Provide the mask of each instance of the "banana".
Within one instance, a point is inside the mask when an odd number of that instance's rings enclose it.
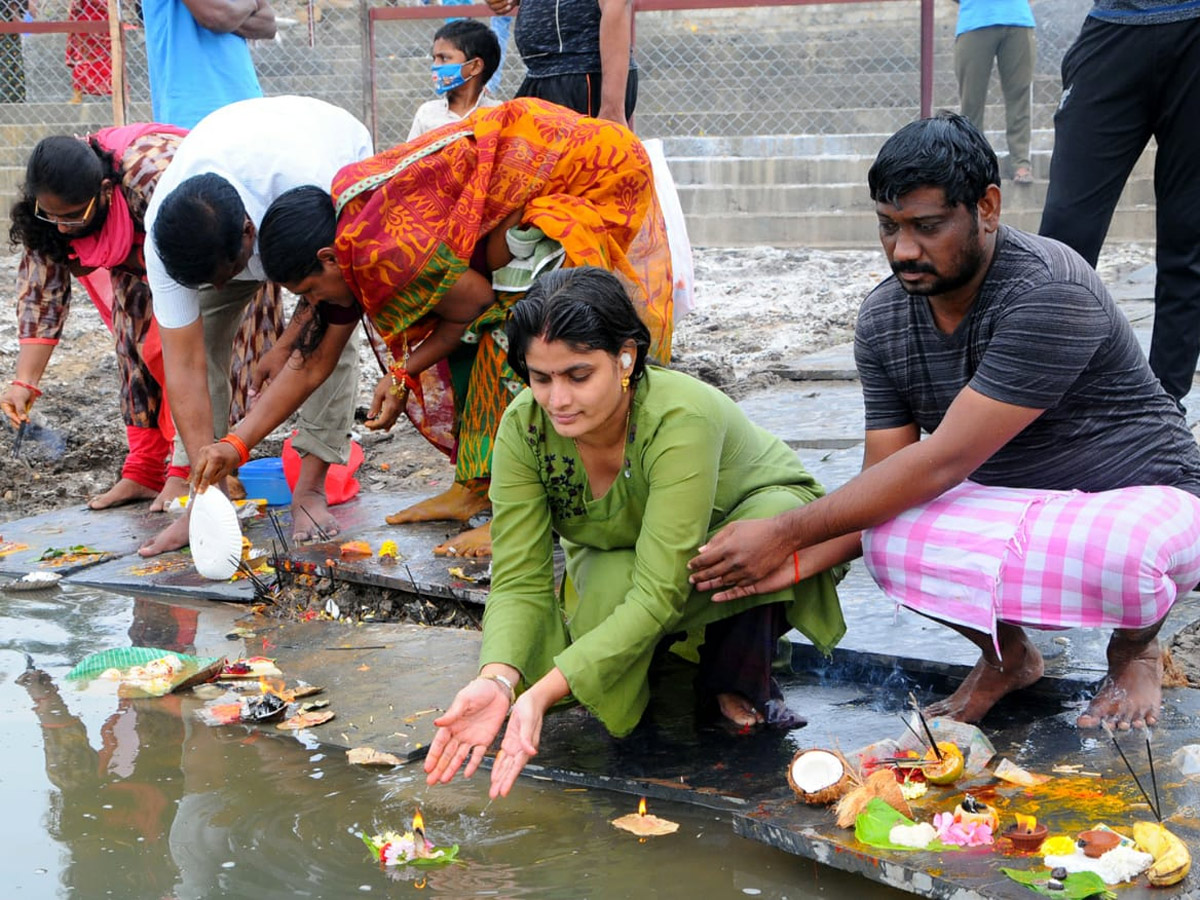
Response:
[[[1138,847],[1152,856],[1154,861],[1147,875],[1152,886],[1168,886],[1176,884],[1183,880],[1189,872],[1191,863],[1190,854],[1185,844],[1161,824],[1146,822],[1136,822],[1133,827],[1134,839]]]

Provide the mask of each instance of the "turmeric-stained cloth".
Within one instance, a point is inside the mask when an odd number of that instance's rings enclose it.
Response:
[[[770,517],[812,501],[824,492],[784,443],[752,423],[728,396],[682,373],[650,366],[634,392],[625,465],[605,495],[594,498],[573,440],[560,436],[527,390],[507,409],[499,430],[490,492],[493,505],[493,579],[484,618],[480,665],[499,661],[518,668],[527,687],[557,665],[576,699],[593,712],[614,735],[625,735],[637,724],[649,700],[647,675],[654,650],[665,636],[694,630],[764,604],[784,603],[787,620],[827,653],[846,632],[835,588],[835,571],[821,573],[781,591],[719,603],[690,586],[687,563],[712,534],[731,521]],[[560,535],[572,590],[556,597],[553,560],[553,533]]]
[[[520,225],[535,227],[564,248],[564,266],[594,265],[613,271],[622,281],[652,334],[651,357],[668,362],[672,328],[672,286],[669,251],[649,160],[643,146],[629,130],[612,122],[584,117],[552,104],[528,98],[477,111],[461,123],[444,126],[381,154],[343,168],[334,179],[333,194],[339,210],[336,250],[344,275],[397,362],[428,333],[434,308],[470,265],[478,243],[515,210],[523,210]],[[522,386],[508,366],[502,331],[504,313],[521,295],[514,292],[497,292],[497,302],[470,326],[465,342],[477,344],[466,390],[455,389],[447,362],[421,373],[421,391],[410,396],[407,415],[429,441],[456,459],[456,482],[489,476],[492,444],[502,412]]]

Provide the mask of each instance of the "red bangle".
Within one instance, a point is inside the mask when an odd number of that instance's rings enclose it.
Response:
[[[219,442],[227,443],[235,449],[239,455],[241,465],[248,463],[250,459],[249,448],[243,440],[233,432],[230,432],[221,438]]]
[[[798,584],[801,580],[800,565],[798,554],[798,550],[793,552],[794,570],[795,574],[794,583]]]
[[[390,372],[393,380],[393,384],[397,386],[402,383],[410,392],[419,392],[419,381],[402,366],[397,365],[392,368]]]
[[[17,380],[14,380],[9,383],[14,386],[26,389],[32,393],[35,398],[39,398],[44,394],[41,390],[35,386],[26,382]]]

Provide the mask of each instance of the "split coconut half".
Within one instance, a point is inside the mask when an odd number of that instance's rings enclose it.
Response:
[[[840,754],[822,749],[808,749],[797,752],[788,766],[787,775],[788,782],[798,799],[806,803],[816,805],[827,805],[836,801],[848,791],[853,783],[850,767]]]

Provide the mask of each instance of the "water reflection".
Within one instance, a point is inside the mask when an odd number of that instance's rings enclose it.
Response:
[[[108,684],[82,689],[62,677],[77,660],[98,649],[135,644],[204,655],[240,653],[241,646],[224,638],[240,610],[222,606],[138,600],[69,588],[48,598],[0,594],[0,773],[0,807],[10,812],[0,826],[0,879],[10,894],[28,897],[116,897],[131,900],[368,896],[514,897],[740,897],[901,896],[732,835],[728,819],[705,810],[651,801],[653,810],[682,824],[678,835],[644,842],[611,828],[609,820],[634,809],[635,798],[565,788],[525,778],[506,801],[487,804],[485,775],[465,784],[427,788],[417,766],[391,771],[350,767],[340,750],[316,743],[312,735],[287,736],[240,726],[208,728],[193,716],[199,702],[186,695],[154,699],[117,699]],[[459,844],[464,865],[418,872],[377,868],[357,835],[389,829],[406,830],[419,806],[435,844]]]

